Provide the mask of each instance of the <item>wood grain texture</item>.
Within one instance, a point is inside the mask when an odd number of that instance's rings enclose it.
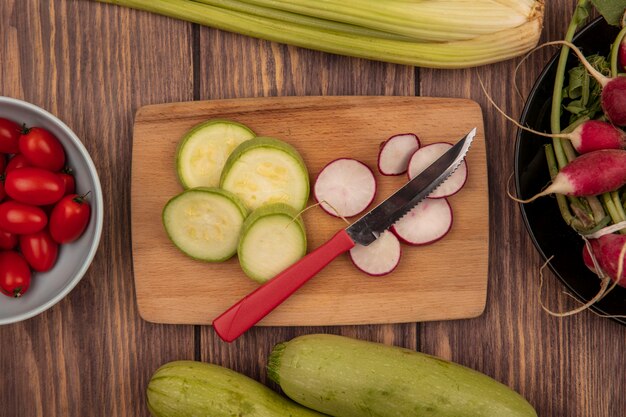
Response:
[[[376,171],[379,143],[398,132],[416,132],[423,146],[436,142],[456,140],[473,127],[479,128],[476,139],[467,158],[470,175],[461,192],[449,198],[454,214],[453,228],[447,236],[434,244],[416,248],[404,245],[401,263],[389,276],[378,278],[368,277],[353,266],[347,254],[336,259],[312,280],[262,321],[258,325],[322,325],[396,323],[476,317],[484,310],[487,278],[488,234],[486,164],[481,109],[476,103],[467,100],[438,99],[419,97],[329,96],[220,100],[147,106],[140,110],[135,121],[132,186],[133,259],[138,306],[143,319],[156,322],[192,324],[210,324],[213,319],[258,286],[244,275],[235,256],[226,262],[214,264],[202,263],[185,256],[169,240],[162,225],[161,214],[167,201],[182,190],[175,175],[162,175],[164,167],[173,172],[177,146],[186,131],[210,118],[230,119],[243,123],[259,135],[279,138],[296,147],[307,165],[312,183],[327,163],[341,157],[352,157],[367,164],[376,175],[377,192],[373,207],[403,185],[407,177],[383,176]],[[310,252],[320,246],[345,225],[340,219],[329,216],[319,208],[306,211],[303,215]],[[193,292],[173,292],[163,276],[176,275],[180,288],[194,288]],[[312,196],[308,205],[316,204]]]
[[[266,382],[265,363],[272,345],[304,333],[336,333],[436,353],[480,370],[520,391],[536,406],[541,417],[604,417],[625,415],[626,401],[622,387],[626,385],[626,327],[588,313],[560,320],[543,313],[537,301],[538,271],[542,261],[525,233],[517,206],[504,196],[513,166],[512,143],[515,131],[488,106],[476,83],[475,71],[432,71],[342,57],[262,41],[85,0],[1,0],[0,9],[0,94],[33,101],[63,118],[83,139],[101,174],[107,207],[105,234],[95,263],[83,281],[65,300],[47,312],[24,323],[0,327],[0,416],[149,416],[143,401],[146,381],[154,369],[167,360],[195,358],[215,362]],[[210,326],[169,326],[148,324],[137,317],[130,251],[130,171],[131,131],[134,112],[142,105],[196,99],[302,95],[369,95],[426,95],[473,98],[481,103],[484,111],[490,182],[490,277],[486,311],[481,317],[469,320],[418,324],[318,327],[256,327],[232,344],[221,343]],[[516,117],[524,101],[515,98],[510,86],[515,61],[481,68],[479,72],[498,101]],[[576,2],[572,0],[548,1],[544,40],[560,39]],[[546,270],[543,300],[554,309],[568,309],[578,305],[562,293],[563,286]],[[544,48],[519,69],[518,81],[524,95],[553,51]]]
[[[103,188],[105,212],[104,231],[96,259],[80,284],[60,303],[41,315],[21,323],[0,327],[0,415],[9,417],[62,416],[131,416],[148,415],[143,399],[147,382],[152,372],[166,360],[194,357],[194,335],[192,326],[169,327],[149,324],[139,318],[134,298],[130,236],[130,169],[132,120],[135,110],[143,104],[192,99],[191,25],[147,14],[85,1],[3,0],[0,4],[0,94],[27,100],[54,113],[69,125],[82,140],[96,164]]]
[[[626,414],[626,401],[621,388],[626,381],[626,356],[623,349],[626,338],[626,327],[588,312],[565,318],[555,318],[543,311],[539,302],[540,270],[543,262],[525,230],[518,205],[505,195],[512,185],[508,182],[514,167],[514,145],[516,128],[497,113],[488,103],[478,84],[478,74],[484,80],[489,92],[508,114],[518,118],[525,101],[515,96],[513,88],[513,75],[518,59],[474,70],[451,72],[420,69],[421,93],[425,95],[469,97],[481,103],[485,116],[490,185],[491,236],[488,301],[486,311],[480,318],[468,321],[428,323],[421,326],[420,343],[423,351],[449,358],[486,373],[518,390],[535,406],[540,416],[601,417]],[[561,39],[566,30],[575,2],[560,0],[547,3],[545,27],[543,41]],[[542,299],[551,308],[558,311],[570,310],[580,305],[564,294],[564,286],[545,268]],[[535,53],[520,68],[517,81],[523,96],[527,95],[540,71],[554,52],[553,48],[546,48]]]

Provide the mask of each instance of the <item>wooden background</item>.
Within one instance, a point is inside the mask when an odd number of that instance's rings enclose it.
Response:
[[[82,138],[100,173],[105,201],[105,231],[97,257],[85,278],[62,302],[34,319],[0,328],[0,416],[148,416],[143,394],[151,373],[163,363],[174,359],[195,359],[216,362],[266,382],[265,361],[274,343],[310,332],[330,332],[404,346],[448,358],[486,373],[519,391],[536,407],[540,416],[593,417],[625,416],[626,356],[626,327],[588,312],[565,319],[553,318],[542,311],[537,301],[538,271],[542,262],[525,231],[517,205],[506,197],[507,179],[513,169],[514,129],[488,107],[476,81],[476,70],[451,71],[427,70],[336,56],[252,39],[150,14],[84,0],[1,0],[0,5],[0,94],[30,101],[58,115]],[[134,298],[130,227],[131,130],[135,111],[144,104],[207,99],[291,95],[356,95],[361,94],[469,97],[484,105],[490,182],[490,281],[486,312],[473,320],[413,324],[323,328],[256,328],[231,345],[221,342],[210,327],[156,325],[140,320]],[[514,60],[477,70],[507,111],[517,117],[523,104],[511,91]],[[561,38],[574,6],[574,0],[549,0],[543,40]],[[547,49],[536,53],[522,68],[519,79],[525,94],[552,52]],[[576,304],[562,293],[563,287],[548,273],[545,294],[549,305],[557,309],[571,308]],[[190,290],[176,287],[175,277],[171,277],[173,292]]]

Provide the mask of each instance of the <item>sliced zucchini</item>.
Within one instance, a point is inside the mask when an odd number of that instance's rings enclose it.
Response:
[[[277,139],[266,137],[257,137],[241,144],[232,152],[225,165],[221,175],[220,184],[221,188],[225,189],[239,196],[249,209],[253,210],[267,204],[284,203],[299,211],[305,208],[309,194],[309,179],[308,172],[302,158],[296,149],[290,145]]]
[[[238,256],[240,264],[245,274],[256,281],[262,283],[275,276],[305,255],[307,244],[304,225],[297,212],[290,206],[280,203],[263,206],[251,213],[244,223],[238,247]]]
[[[163,210],[163,224],[170,239],[181,251],[193,258],[209,262],[219,262],[230,258],[236,253],[239,237],[243,223],[248,213],[245,207],[238,197],[229,192],[216,188],[205,188],[201,187],[187,190],[171,199],[165,206]]]
[[[205,187],[218,187],[221,172],[228,157],[235,148],[243,142],[255,137],[254,132],[244,125],[236,122],[220,119],[212,119],[196,126],[186,133],[178,146],[176,159],[177,171],[180,182],[184,188]]]

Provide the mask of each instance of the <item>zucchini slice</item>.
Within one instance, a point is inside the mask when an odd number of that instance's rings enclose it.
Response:
[[[220,262],[228,259],[235,254],[242,226],[247,214],[247,209],[235,195],[221,189],[200,187],[187,190],[171,199],[165,206],[163,210],[163,224],[170,239],[180,250],[190,257],[207,262]]]
[[[255,133],[245,125],[232,121],[220,119],[212,119],[198,125],[185,134],[177,149],[176,164],[179,181],[185,189],[197,187],[218,187],[221,172],[228,157],[235,148],[243,142],[255,137]]]
[[[305,208],[309,197],[309,179],[308,172],[302,158],[296,149],[290,145],[280,140],[268,137],[257,137],[241,144],[233,151],[225,164],[220,181],[221,188],[230,191],[240,197],[251,211],[264,205],[276,203],[284,203],[299,211]]]
[[[297,261],[306,254],[307,243],[304,225],[297,212],[290,206],[280,203],[264,206],[254,211],[244,222],[238,248],[238,255],[240,264],[245,274],[253,280],[262,283],[272,278]]]

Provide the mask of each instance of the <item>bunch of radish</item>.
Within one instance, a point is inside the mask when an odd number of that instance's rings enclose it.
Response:
[[[453,221],[452,209],[447,198],[460,191],[467,179],[468,172],[465,160],[456,171],[426,199],[420,203],[369,246],[356,245],[350,252],[350,258],[356,267],[369,275],[380,276],[391,273],[399,264],[401,256],[401,242],[413,246],[420,246],[433,243],[441,239],[450,231]],[[340,158],[329,163],[320,172],[315,182],[313,190],[314,196],[324,211],[333,216],[345,218],[355,216],[364,212],[374,200],[376,192],[376,177],[373,171],[362,162],[349,158]],[[381,144],[378,156],[378,171],[385,176],[397,176],[406,174],[410,180],[419,174],[453,146],[448,143],[433,143],[422,147],[418,137],[412,133],[394,135]]]
[[[521,203],[529,203],[543,196],[555,194],[564,220],[590,243],[583,248],[582,254],[584,262],[590,270],[602,277],[610,278],[617,285],[626,286],[623,250],[626,246],[626,205],[622,196],[626,190],[626,133],[623,129],[626,125],[626,77],[620,71],[626,70],[626,44],[623,39],[626,32],[621,31],[613,45],[610,58],[595,56],[593,65],[570,40],[548,42],[543,45],[563,45],[562,57],[571,50],[582,63],[578,70],[588,81],[572,80],[572,87],[565,85],[566,62],[563,58],[557,66],[552,104],[551,125],[552,133],[539,132],[521,125],[503,112],[486,93],[487,97],[496,109],[520,128],[542,137],[553,138],[552,144],[546,144],[546,156],[552,180],[541,192],[527,199],[513,199]],[[570,117],[570,126],[561,130],[562,112]],[[603,297],[608,288],[603,284],[600,293],[589,302],[595,302]],[[564,97],[574,101],[580,98],[570,109]],[[570,81],[575,78],[570,71]]]
[[[66,167],[66,156],[62,144],[52,133],[40,127],[26,128],[9,119],[0,118],[0,292],[11,297],[21,297],[30,287],[32,275],[31,271],[44,272],[51,270],[57,262],[60,245],[73,242],[82,235],[88,224],[90,216],[90,206],[85,197],[75,194],[76,186],[74,177]]]

